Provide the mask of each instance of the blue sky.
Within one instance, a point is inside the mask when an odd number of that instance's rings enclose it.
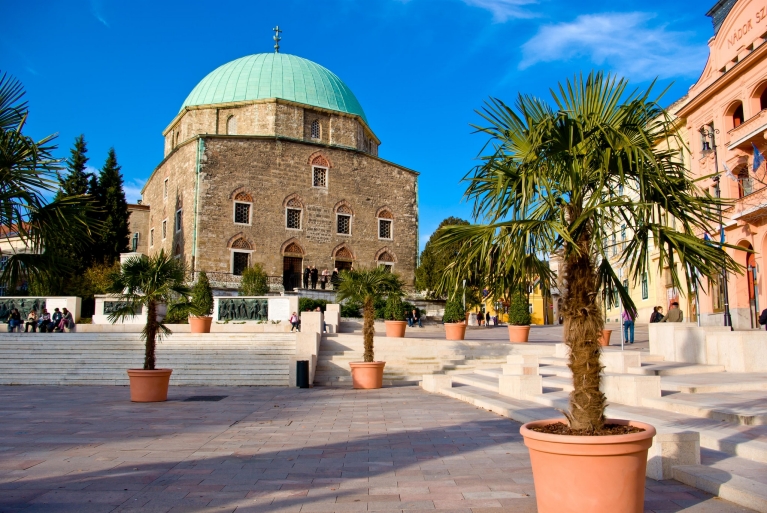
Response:
[[[371,127],[381,140],[380,156],[420,172],[421,246],[443,218],[452,215],[469,218],[470,206],[461,201],[465,186],[459,181],[472,167],[485,139],[469,126],[480,121],[474,112],[491,95],[511,102],[519,92],[547,97],[549,88],[576,73],[596,68],[619,73],[641,88],[658,76],[661,88],[673,83],[665,98],[666,105],[681,96],[697,79],[707,59],[707,41],[714,33],[706,11],[714,2],[675,1],[453,0],[352,0],[206,1],[188,0],[134,1],[82,0],[27,2],[0,0],[0,70],[14,75],[26,85],[31,111],[26,133],[38,138],[58,132],[59,153],[64,158],[76,135],[85,133],[92,167],[102,167],[109,147],[114,146],[124,171],[129,199],[135,200],[145,179],[163,157],[162,133],[196,83],[219,65],[244,55],[272,51],[271,28],[278,24],[283,30],[282,51],[308,58],[332,70],[350,86],[364,107]]]

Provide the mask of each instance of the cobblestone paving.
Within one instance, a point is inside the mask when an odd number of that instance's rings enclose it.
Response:
[[[412,387],[386,388],[375,392],[333,388],[298,389],[274,388],[172,387],[167,404],[130,404],[127,387],[23,387],[0,387],[0,511],[5,512],[229,512],[287,512],[424,511],[489,513],[536,511],[533,482],[527,454],[516,423],[470,405]],[[646,511],[737,512],[748,511],[681,484],[647,480]],[[198,395],[227,397],[217,402],[191,402],[183,400]]]

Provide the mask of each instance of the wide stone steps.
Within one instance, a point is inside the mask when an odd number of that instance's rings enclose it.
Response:
[[[99,385],[103,384],[128,385],[126,369],[143,367],[144,344],[139,333],[75,333],[46,334],[0,334],[0,384],[83,385]],[[173,368],[171,383],[177,385],[288,385],[290,360],[295,353],[295,334],[262,333],[228,333],[200,334],[178,333],[162,339],[157,345],[157,368]]]
[[[677,393],[658,398],[645,398],[642,405],[657,409],[747,426],[767,424],[767,391],[737,391],[739,392],[709,393],[697,393],[693,394]]]
[[[725,367],[720,365],[713,365],[695,364],[672,362],[660,362],[656,363],[643,364],[641,367],[632,367],[628,369],[628,373],[632,374],[641,375],[674,376],[689,374],[716,373],[725,372]]]

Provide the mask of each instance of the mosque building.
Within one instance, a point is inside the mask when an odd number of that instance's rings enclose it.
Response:
[[[279,30],[274,52],[249,55],[227,63],[212,71],[194,87],[164,132],[164,156],[143,187],[141,206],[132,210],[131,225],[134,247],[151,256],[162,249],[185,261],[193,272],[206,271],[215,287],[235,288],[244,269],[258,262],[266,269],[272,289],[290,291],[301,287],[302,269],[311,265],[323,270],[384,266],[401,275],[406,284],[413,284],[418,244],[417,172],[378,157],[380,141],[372,130],[362,107],[350,88],[330,70],[301,57],[279,53]]]

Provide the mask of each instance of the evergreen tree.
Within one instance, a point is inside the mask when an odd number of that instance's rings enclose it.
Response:
[[[425,291],[429,297],[435,297],[435,290],[437,289],[445,269],[454,259],[460,249],[460,245],[456,246],[437,248],[434,242],[437,240],[442,229],[447,226],[458,225],[469,225],[469,222],[462,219],[451,216],[443,220],[429,239],[421,255],[419,265],[415,273],[415,280],[416,290]]]
[[[123,186],[123,179],[114,148],[110,148],[106,161],[99,175],[97,184],[92,184],[94,196],[101,211],[100,217],[103,222],[103,228],[94,250],[93,257],[94,261],[99,262],[111,263],[117,259],[120,253],[127,251],[129,242],[129,228],[128,224],[129,214]]]
[[[90,174],[85,172],[87,161],[88,163],[87,150],[87,145],[83,133],[75,139],[74,145],[70,151],[71,155],[67,162],[67,166],[68,172],[65,178],[59,176],[60,190],[57,197],[62,197],[88,194]]]

